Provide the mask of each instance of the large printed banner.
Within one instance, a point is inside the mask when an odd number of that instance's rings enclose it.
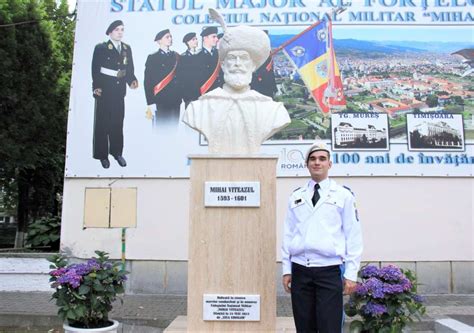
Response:
[[[313,47],[305,42],[274,54],[254,75],[252,88],[283,103],[289,112],[292,122],[288,127],[273,136],[262,146],[261,153],[279,155],[278,176],[305,176],[304,153],[314,140],[323,140],[331,147],[333,163],[332,176],[451,176],[472,177],[474,172],[474,81],[473,0],[366,0],[362,1],[328,0],[116,0],[106,1],[78,0],[78,10],[67,142],[66,177],[189,177],[189,155],[207,153],[206,139],[180,122],[186,105],[222,83],[215,50],[222,28],[209,17],[208,8],[215,8],[221,13],[229,26],[243,24],[258,26],[267,32],[274,50],[328,14],[332,21],[333,43],[346,106],[325,114],[318,109],[310,91],[298,72],[294,60]],[[327,76],[326,62],[314,66],[315,75]],[[347,10],[335,15],[333,10],[340,6]]]

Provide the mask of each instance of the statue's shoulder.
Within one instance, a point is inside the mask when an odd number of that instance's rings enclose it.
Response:
[[[223,89],[219,87],[199,97],[198,101],[204,101],[209,99],[213,99],[220,98],[218,99],[225,98],[231,98],[230,94],[228,93]]]

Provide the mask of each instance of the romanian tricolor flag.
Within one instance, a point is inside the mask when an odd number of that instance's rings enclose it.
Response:
[[[342,109],[347,104],[343,92],[343,87],[338,66],[335,57],[332,38],[332,22],[328,19],[319,22],[313,25],[284,44],[283,49],[289,59],[293,62],[305,84],[312,95],[316,103],[322,112],[327,113],[334,109]]]

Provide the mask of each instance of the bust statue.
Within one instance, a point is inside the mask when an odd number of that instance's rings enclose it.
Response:
[[[291,120],[282,102],[275,102],[271,98],[250,89],[252,74],[268,57],[270,53],[270,42],[268,36],[260,29],[247,26],[239,26],[226,29],[218,47],[219,59],[224,76],[224,83],[223,88],[217,88],[203,95],[197,100],[189,104],[184,113],[183,122],[204,135],[208,141],[210,153],[231,154],[251,154],[258,153],[261,144],[279,130],[289,124]]]

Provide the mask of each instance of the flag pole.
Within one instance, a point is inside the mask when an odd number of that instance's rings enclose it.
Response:
[[[314,23],[304,30],[290,39],[285,42],[273,50],[271,51],[270,56],[272,56],[281,50],[286,46],[298,38],[303,34],[312,29],[316,26],[322,22],[322,20],[318,20],[318,21]],[[341,13],[345,11],[347,8],[343,7],[339,7],[337,8],[333,8],[330,14],[333,16]],[[330,21],[331,20],[329,15],[325,14],[324,16],[328,17]]]

